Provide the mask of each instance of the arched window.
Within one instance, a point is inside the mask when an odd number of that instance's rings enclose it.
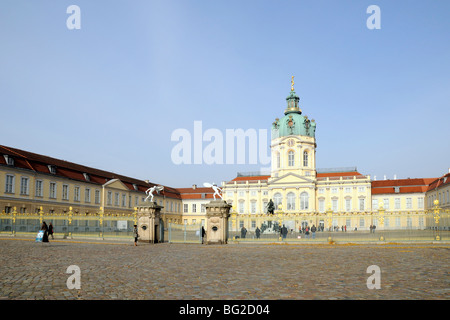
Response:
[[[287,195],[287,210],[295,210],[295,194],[293,192],[289,192]]]
[[[308,210],[309,208],[309,196],[307,192],[302,192],[300,196],[300,209],[303,210]]]
[[[308,153],[309,152],[305,151],[303,153],[303,166],[306,167],[308,166]]]
[[[295,164],[295,155],[294,151],[290,150],[288,153],[288,165],[289,167],[293,167]]]
[[[276,162],[277,166],[276,166],[279,170],[280,166],[280,161],[281,163],[280,158],[280,153],[277,152],[276,155]]]
[[[273,201],[275,206],[275,210],[278,210],[278,207],[281,203],[282,205],[282,197],[281,193],[275,193],[273,197]]]

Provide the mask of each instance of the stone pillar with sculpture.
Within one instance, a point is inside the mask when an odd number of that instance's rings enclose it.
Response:
[[[220,193],[222,190],[214,184],[204,183],[203,186],[213,188],[214,192],[213,197],[215,198],[211,202],[205,205],[206,211],[207,224],[206,237],[206,244],[226,244],[228,240],[228,219],[230,215],[230,210],[232,206],[225,201]],[[216,199],[216,194],[220,199]]]
[[[226,244],[228,240],[228,219],[230,215],[230,209],[232,206],[228,204],[225,200],[214,200],[209,203],[205,205],[206,211],[207,224],[206,237],[206,244]]]
[[[153,202],[153,191],[159,192],[165,188],[162,186],[153,186],[146,191],[147,196],[145,202],[150,198],[149,205],[140,206],[136,207],[136,216],[138,233],[139,237],[138,240],[142,242],[155,243],[161,242],[162,238],[161,232],[165,232],[160,230],[161,222],[161,210],[164,206],[160,206],[155,202]]]
[[[158,205],[154,202],[153,202],[145,206],[137,206],[137,227],[139,236],[138,240],[142,242],[153,243],[157,243],[161,241],[161,236],[159,231],[161,211],[163,207]]]

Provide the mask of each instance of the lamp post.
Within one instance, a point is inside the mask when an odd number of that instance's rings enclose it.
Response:
[[[434,214],[434,218],[436,226],[436,235],[435,240],[439,241],[440,240],[439,229],[440,211],[439,204],[439,200],[437,199],[435,200],[434,201],[434,208],[433,210]]]
[[[15,220],[16,222],[16,217],[17,211],[15,206],[13,209],[12,215],[13,214],[12,222],[13,222],[12,232],[15,237],[16,231],[16,225]]]
[[[278,220],[280,236],[279,237],[279,241],[282,241],[282,226],[283,214],[283,210],[282,212],[283,207],[282,204],[279,204],[278,207]]]
[[[71,238],[72,238],[72,230],[71,232],[72,226],[72,222],[73,210],[72,212],[73,208],[71,207],[69,207],[69,211],[68,215],[69,213],[68,220],[69,224],[68,229],[68,237]]]
[[[327,218],[328,229],[329,231],[328,242],[331,242],[332,240],[332,238],[330,234],[332,227],[332,218],[333,212],[331,204],[328,204],[328,207],[326,212]]]
[[[383,202],[380,201],[379,206],[378,212],[379,216],[378,219],[380,227],[380,230],[383,230],[383,232],[381,236],[380,237],[380,241],[384,241],[384,216],[385,210],[383,206]]]

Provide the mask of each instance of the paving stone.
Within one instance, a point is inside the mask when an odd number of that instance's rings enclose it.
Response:
[[[32,241],[6,240],[0,238],[0,299],[106,299],[167,299],[171,300],[194,299],[218,299],[222,300],[237,299],[319,299],[323,300],[366,299],[448,299],[450,284],[450,245],[304,245],[253,245],[247,244],[216,246],[188,244],[141,244],[136,247],[119,243],[114,245],[98,242],[52,241],[45,248]],[[381,290],[368,290],[366,283],[370,275],[366,271],[370,265],[378,265],[381,270]],[[65,272],[70,265],[78,265],[81,271],[81,290],[69,290],[65,282],[72,275]]]

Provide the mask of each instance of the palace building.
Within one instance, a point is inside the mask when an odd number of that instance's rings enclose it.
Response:
[[[427,222],[423,214],[434,207],[437,199],[442,209],[450,209],[450,172],[438,178],[374,180],[368,175],[359,173],[356,167],[321,169],[316,168],[316,122],[303,113],[292,79],[291,91],[286,99],[286,108],[282,117],[274,120],[271,126],[271,173],[238,173],[237,177],[222,184],[222,197],[232,206],[233,228],[245,227],[250,230],[254,229],[267,219],[267,207],[270,200],[274,203],[275,213],[283,218],[292,229],[307,225],[326,226],[326,218],[332,220],[332,224],[365,230],[372,224],[377,225],[377,219],[373,217],[381,210],[393,218],[386,217],[384,227],[389,229],[404,228],[427,228]],[[44,212],[51,214],[72,212],[86,216],[100,212],[119,215],[133,215],[136,207],[145,205],[146,191],[156,184],[145,181],[6,146],[0,146],[0,209],[3,215],[15,212],[22,214]],[[163,207],[162,218],[165,223],[188,224],[205,224],[205,205],[213,199],[213,189],[194,186],[187,188],[174,188],[164,185],[164,190],[154,196],[154,200]]]

